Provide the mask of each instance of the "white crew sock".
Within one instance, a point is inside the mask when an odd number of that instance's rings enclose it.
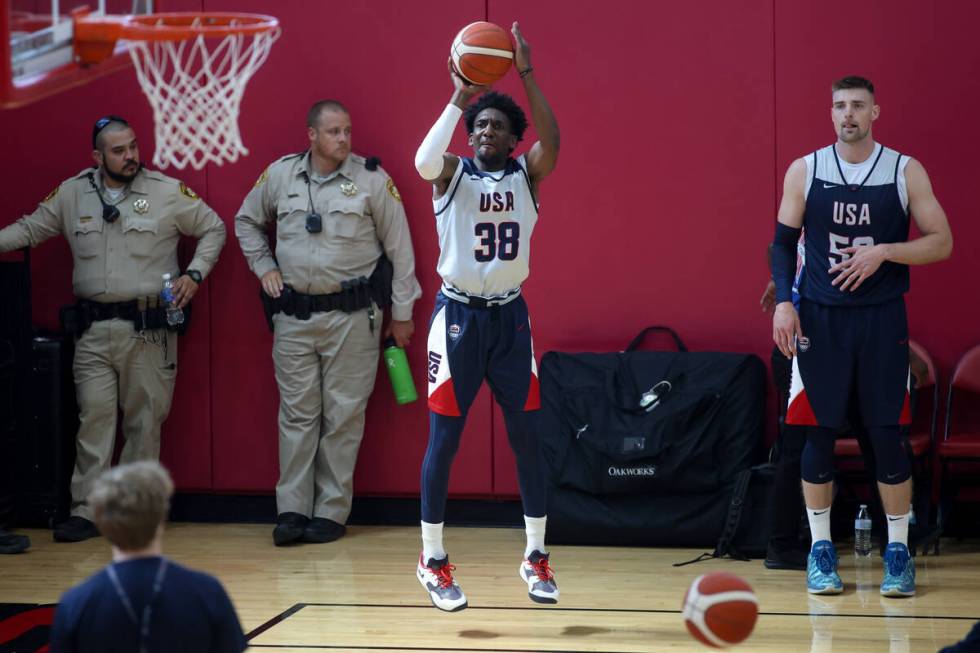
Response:
[[[538,518],[529,517],[525,514],[524,518],[526,526],[527,542],[524,554],[525,560],[534,551],[536,550],[542,553],[547,553],[545,546],[546,516]]]
[[[443,543],[443,530],[444,522],[434,524],[421,521],[421,526],[423,549],[422,554],[423,564],[428,564],[429,560],[441,560],[447,556]]]
[[[897,542],[907,546],[908,542],[908,533],[911,513],[907,513],[903,515],[887,515],[888,539],[889,544]]]
[[[813,510],[807,507],[806,510],[811,533],[812,542],[815,543],[822,540],[831,541],[830,514],[830,507],[818,510]]]

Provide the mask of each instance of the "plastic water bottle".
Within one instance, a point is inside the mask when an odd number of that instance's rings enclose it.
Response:
[[[177,307],[174,297],[172,275],[166,272],[163,276],[163,287],[161,293],[161,297],[165,305],[166,320],[168,325],[173,326],[177,326],[183,323],[185,318],[183,311]]]
[[[872,551],[871,534],[872,522],[866,504],[861,504],[855,522],[855,555],[862,557],[866,557],[870,556]]]
[[[397,404],[406,404],[417,400],[417,393],[404,349],[397,346],[394,338],[390,337],[385,340],[383,355]]]
[[[880,578],[876,578],[875,572],[878,568],[872,569],[875,563],[870,556],[856,555],[854,562],[854,574],[856,594],[859,602],[862,607],[867,607],[872,604],[872,600],[877,606],[879,593],[879,584]]]

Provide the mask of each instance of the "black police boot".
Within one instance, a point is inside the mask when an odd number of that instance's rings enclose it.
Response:
[[[30,547],[30,540],[27,536],[14,534],[10,533],[3,529],[0,529],[0,554],[13,554],[20,553],[26,550]]]
[[[277,520],[277,525],[273,532],[273,538],[275,546],[281,546],[298,541],[304,536],[304,529],[309,520],[306,516],[293,512],[286,512],[278,515]]]
[[[71,516],[65,521],[54,526],[53,537],[55,541],[62,542],[78,542],[99,536],[100,534],[95,524],[89,520],[79,516]]]
[[[325,543],[337,540],[344,535],[346,530],[345,526],[329,519],[323,518],[313,518],[306,527],[303,534],[302,541],[312,543]]]
[[[806,570],[807,552],[801,548],[790,547],[788,548],[775,548],[771,542],[767,548],[766,557],[764,561],[764,565],[767,569],[776,570]]]

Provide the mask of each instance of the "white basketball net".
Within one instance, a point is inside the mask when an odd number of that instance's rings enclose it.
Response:
[[[139,82],[153,109],[154,115],[156,148],[152,163],[158,167],[172,166],[181,170],[188,164],[199,170],[209,162],[220,165],[225,162],[234,162],[248,151],[242,141],[238,126],[239,108],[246,84],[266,59],[273,44],[281,32],[277,28],[254,34],[234,34],[222,37],[211,51],[204,35],[177,41],[130,40],[128,44]]]

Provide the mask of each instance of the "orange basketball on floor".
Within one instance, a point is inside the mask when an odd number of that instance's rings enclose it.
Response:
[[[757,599],[750,585],[743,579],[733,574],[722,572],[714,572],[700,576],[693,581],[685,596],[682,613],[688,630],[698,640],[708,646],[720,648],[736,644],[746,639],[752,633],[758,614]]]
[[[510,34],[502,28],[492,23],[480,21],[469,24],[459,32],[452,43],[451,52],[452,61],[456,71],[465,79],[472,83],[480,85],[488,85],[497,81],[505,75],[512,65],[514,54]]]

